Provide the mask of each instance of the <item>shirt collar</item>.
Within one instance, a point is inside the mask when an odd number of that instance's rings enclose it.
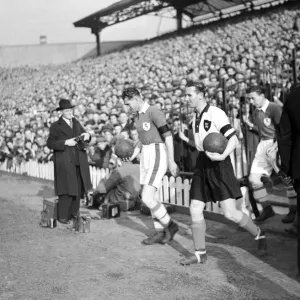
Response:
[[[72,120],[73,119],[70,120],[63,117],[62,117],[65,122],[69,125],[71,124]]]
[[[257,109],[260,110],[262,110],[265,114],[266,112],[266,110],[269,104],[269,100],[266,100],[265,104],[261,107]]]
[[[207,104],[203,110],[202,111],[200,115],[197,110],[196,112],[195,110],[196,114],[196,118],[198,119],[199,117],[201,119],[204,112],[205,114],[208,110],[210,106],[208,102]]]
[[[145,113],[150,106],[147,102],[145,102],[142,108],[139,112],[140,113]]]

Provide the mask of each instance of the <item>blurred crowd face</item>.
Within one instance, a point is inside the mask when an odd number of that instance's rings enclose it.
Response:
[[[6,130],[5,133],[5,137],[7,138],[11,138],[12,136],[12,132],[10,130]]]
[[[74,108],[73,111],[74,117],[78,118],[82,117],[81,116],[80,112],[78,108]]]
[[[216,99],[212,99],[210,104],[211,106],[215,106],[216,108],[217,104],[217,100]]]
[[[120,124],[127,124],[128,120],[128,117],[126,113],[121,113],[119,117],[119,120]]]
[[[123,139],[129,139],[130,138],[129,133],[127,130],[123,130],[125,131],[121,131],[121,135],[125,138]]]
[[[110,143],[113,137],[113,134],[109,131],[105,131],[104,134],[104,136],[107,142]]]
[[[115,130],[115,134],[117,135],[121,133],[122,129],[122,128],[120,124],[118,124],[114,126]]]
[[[107,142],[105,141],[100,141],[102,142],[98,142],[98,145],[99,149],[103,151],[106,147],[107,146]]]
[[[101,113],[100,115],[100,119],[106,123],[108,121],[108,117],[107,113]]]
[[[110,121],[112,125],[114,125],[118,123],[118,120],[116,115],[111,115],[110,117]]]
[[[134,141],[138,141],[139,140],[138,133],[136,129],[132,130],[131,129],[130,135],[132,140]]]

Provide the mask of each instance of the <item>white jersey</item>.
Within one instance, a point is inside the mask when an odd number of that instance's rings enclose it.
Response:
[[[235,130],[231,125],[227,116],[224,111],[217,107],[207,104],[200,115],[196,113],[194,114],[192,123],[193,131],[195,142],[196,147],[198,151],[204,151],[203,146],[203,141],[206,136],[210,133],[217,132],[223,134],[228,140],[235,134],[236,134]]]

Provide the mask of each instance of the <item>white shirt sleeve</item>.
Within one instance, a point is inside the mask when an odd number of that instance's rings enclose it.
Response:
[[[228,139],[230,139],[236,132],[234,128],[232,128],[232,127],[227,116],[224,111],[216,107],[215,106],[215,110],[213,113],[213,117],[214,123],[217,129],[222,134]]]

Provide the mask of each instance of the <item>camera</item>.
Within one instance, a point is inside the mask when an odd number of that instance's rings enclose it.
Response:
[[[105,198],[105,194],[103,194],[93,191],[91,191],[86,194],[86,206],[89,206],[95,208],[99,209],[98,208],[104,203]]]
[[[77,145],[76,145],[78,149],[78,150],[82,151],[86,150],[86,147],[87,149],[89,143],[88,141],[84,141],[84,136],[78,136],[73,139],[77,142]]]

